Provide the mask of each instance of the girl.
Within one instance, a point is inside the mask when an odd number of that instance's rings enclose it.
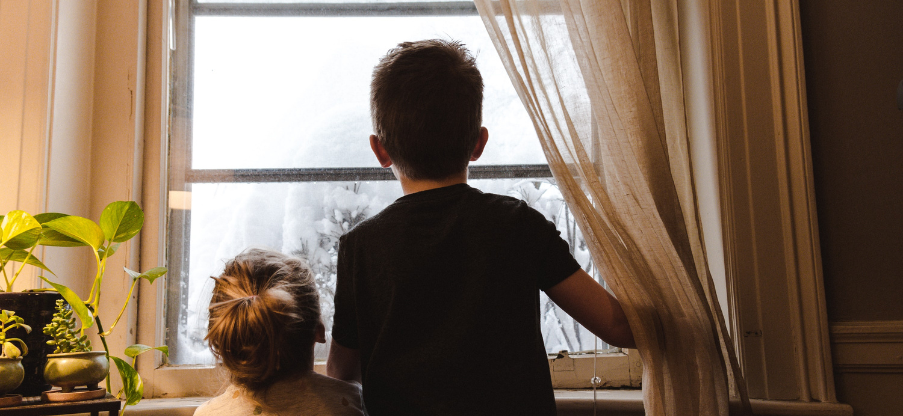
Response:
[[[220,415],[324,415],[363,416],[360,386],[318,374],[313,371],[314,343],[325,343],[325,329],[320,318],[319,297],[311,271],[301,260],[271,250],[251,249],[240,254],[226,264],[224,272],[216,280],[209,309],[208,343],[213,353],[230,373],[231,384],[223,394],[208,401],[196,410],[195,416]]]

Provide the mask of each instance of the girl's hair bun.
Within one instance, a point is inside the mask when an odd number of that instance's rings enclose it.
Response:
[[[230,372],[233,383],[253,393],[261,392],[277,381],[309,369],[316,329],[320,321],[319,297],[311,271],[302,260],[271,250],[249,249],[227,262],[221,276],[213,278],[216,282],[209,308],[209,321],[207,341],[212,351]]]

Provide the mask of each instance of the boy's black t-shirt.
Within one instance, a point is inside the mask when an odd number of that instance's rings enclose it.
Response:
[[[483,193],[465,184],[461,184],[406,195],[341,238],[339,249],[333,339],[342,346],[361,350],[364,404],[370,415],[553,415],[556,411],[548,364],[540,328],[539,291],[548,289],[580,269],[554,225],[522,201],[509,197]]]

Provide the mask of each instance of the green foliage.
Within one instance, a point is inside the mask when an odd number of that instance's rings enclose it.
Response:
[[[117,357],[110,357],[114,362],[119,372],[122,382],[123,388],[116,397],[122,398],[123,393],[126,401],[125,406],[133,405],[138,403],[143,395],[143,383],[139,375],[135,369],[135,358],[142,353],[153,350],[159,350],[168,356],[168,347],[164,346],[156,347],[152,347],[141,344],[135,344],[130,346],[125,350],[125,354],[133,359],[131,364]]]
[[[103,230],[105,239],[118,243],[124,242],[135,236],[143,226],[144,218],[144,213],[136,203],[132,201],[117,201],[108,205],[101,214],[100,227]]]
[[[143,395],[143,382],[134,367],[127,362],[117,357],[110,356],[115,364],[119,372],[123,385],[123,389],[121,393],[125,393],[125,406],[137,404],[141,399]]]
[[[102,247],[104,243],[104,233],[96,223],[89,219],[81,217],[70,215],[47,222],[45,226],[61,234],[91,247],[95,250]]]
[[[142,273],[141,273],[125,268],[126,273],[130,275],[134,279],[146,279],[151,284],[159,277],[163,276],[167,272],[167,268],[163,267],[156,267]]]
[[[11,291],[14,283],[27,264],[34,266],[52,273],[45,265],[32,255],[42,236],[43,228],[42,221],[21,210],[14,210],[4,216],[0,216],[0,271],[6,284],[5,291]],[[12,262],[17,262],[21,265],[11,273],[7,273],[7,266]],[[46,213],[42,218],[47,219]]]
[[[53,273],[51,270],[35,257],[31,255],[30,251],[19,249],[11,249],[3,246],[0,250],[0,259],[2,259],[2,264],[4,265],[10,261],[20,262],[32,265],[48,272]]]
[[[150,350],[158,350],[164,353],[164,355],[168,356],[168,346],[151,347],[146,345],[140,344],[135,344],[130,346],[125,350],[125,354],[129,357],[134,358],[143,353]]]
[[[71,307],[70,314],[74,311],[77,315],[81,323],[80,331],[84,333],[84,329],[92,327],[94,324],[94,317],[92,311],[88,308],[86,304],[74,291],[63,285],[52,282],[42,276],[41,278],[58,292]],[[57,301],[58,305],[61,301]]]
[[[91,343],[84,334],[78,336],[76,325],[72,310],[66,307],[66,303],[62,300],[56,300],[56,312],[53,316],[52,321],[44,327],[43,333],[54,338],[46,343],[55,346],[54,353],[85,352],[91,351]]]
[[[168,347],[151,347],[140,345],[129,347],[125,354],[133,358],[132,364],[110,355],[105,339],[113,330],[126,309],[135,287],[142,278],[152,283],[167,272],[166,267],[157,267],[141,273],[125,268],[125,272],[131,277],[131,287],[120,312],[116,319],[108,329],[104,332],[99,318],[93,312],[100,309],[100,287],[106,271],[107,260],[115,253],[122,243],[127,241],[139,234],[144,222],[144,213],[134,201],[118,201],[109,204],[102,213],[98,224],[88,219],[74,216],[46,217],[41,243],[46,245],[69,246],[90,246],[93,250],[93,256],[97,264],[97,270],[89,297],[84,301],[66,286],[44,280],[59,292],[72,307],[57,319],[56,315],[52,324],[57,324],[55,328],[45,327],[45,333],[52,335],[59,334],[60,339],[54,338],[57,349],[74,348],[69,344],[87,341],[84,331],[96,323],[100,337],[109,358],[116,364],[123,382],[126,406],[138,403],[143,393],[142,381],[134,367],[134,356],[149,350],[158,350],[168,355]],[[72,317],[73,311],[79,316],[81,322],[80,337],[76,338],[75,321]],[[108,377],[107,382],[108,391],[110,386]],[[91,349],[89,344],[85,350]]]
[[[12,261],[33,266],[53,273],[30,253],[39,245],[66,247],[90,247],[98,268],[86,301],[64,285],[53,282],[44,277],[40,277],[62,295],[69,309],[62,300],[57,302],[57,310],[51,323],[44,327],[43,332],[53,338],[48,344],[56,346],[55,353],[91,351],[91,345],[84,331],[96,324],[107,355],[116,365],[123,380],[126,405],[138,404],[143,393],[143,385],[134,365],[136,356],[150,350],[158,350],[168,355],[167,346],[151,347],[143,345],[133,345],[126,350],[126,355],[133,358],[131,364],[110,355],[105,338],[112,332],[126,308],[136,285],[142,278],[151,284],[168,271],[165,267],[156,267],[142,273],[124,269],[131,278],[131,287],[118,316],[111,326],[104,332],[99,318],[93,313],[100,309],[100,287],[106,271],[107,260],[114,255],[122,243],[131,239],[139,233],[144,224],[144,213],[134,201],[117,201],[110,204],[104,209],[98,223],[86,218],[58,213],[46,213],[33,216],[18,210],[0,217],[0,268]],[[21,266],[12,279],[2,270],[9,291],[21,270]],[[80,325],[76,323],[73,313],[79,317]],[[111,388],[107,378],[107,389]]]
[[[2,353],[0,353],[0,357],[5,358],[16,358],[22,355],[28,355],[27,345],[21,339],[15,338],[6,338],[7,331],[16,328],[23,328],[27,333],[31,333],[31,327],[25,324],[23,318],[16,316],[14,311],[2,310],[0,313],[0,346],[2,346]],[[17,342],[21,345],[22,351],[12,343]]]
[[[20,210],[16,210],[8,213],[0,223],[0,246],[4,246],[13,249],[28,249],[36,245],[41,234],[42,226],[32,215]]]

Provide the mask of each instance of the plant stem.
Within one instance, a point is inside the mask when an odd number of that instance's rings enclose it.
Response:
[[[7,287],[8,285],[7,291],[10,292],[12,291],[12,286],[16,280],[19,275],[22,271],[27,263],[27,260],[31,257],[33,252],[37,245],[31,247],[26,257],[22,262],[18,270],[14,275],[11,281],[7,281]]]
[[[90,304],[96,306],[94,303],[95,295],[99,296],[99,293],[96,294],[95,291],[99,291],[99,280],[102,278],[103,262],[100,258],[96,250],[92,250],[97,264],[97,269],[94,282],[91,291],[87,300],[85,301],[86,305]]]
[[[4,279],[6,283],[7,287],[6,292],[11,292],[12,288],[7,276],[6,269],[5,271],[5,266],[8,261],[7,259],[7,261],[0,263],[0,271],[2,271]]]
[[[128,295],[124,304],[116,319],[108,330],[101,334],[102,337],[110,334],[122,316],[131,298],[134,289],[139,279],[133,279],[133,282],[128,293]]]
[[[105,337],[102,333],[103,329],[99,316],[95,315],[95,322],[98,328],[98,335],[100,336],[106,355],[107,359],[109,363],[110,358],[109,349]],[[108,392],[111,391],[111,387],[109,371],[106,378],[106,387]]]
[[[112,245],[111,241],[104,251],[104,257],[99,264],[99,268],[98,273],[95,279],[97,289],[96,296],[94,300],[94,307],[98,309],[101,290],[101,286],[102,280],[104,276],[106,262],[108,258],[108,251]]]

